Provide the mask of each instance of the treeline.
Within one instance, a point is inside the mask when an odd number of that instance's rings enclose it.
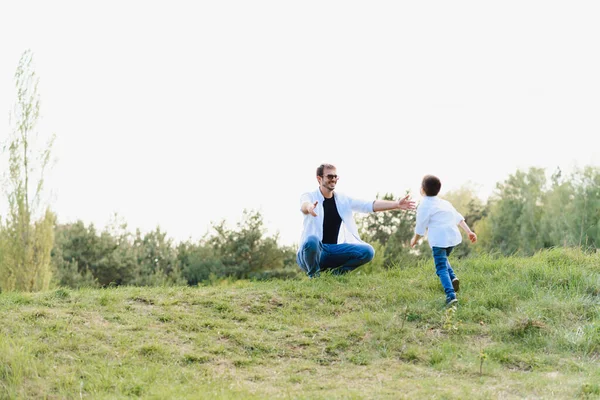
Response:
[[[495,252],[506,255],[515,254],[530,255],[540,249],[554,247],[581,247],[586,250],[596,250],[600,245],[600,171],[598,167],[589,166],[563,177],[560,168],[552,174],[548,183],[544,169],[532,168],[527,172],[519,171],[497,186],[497,195],[487,203],[482,220],[476,225],[481,238],[481,250],[488,252]]]
[[[279,246],[277,236],[267,236],[260,212],[244,210],[241,221],[232,229],[227,227],[226,221],[213,225],[212,230],[201,240],[176,243],[158,227],[153,231],[143,234],[138,230],[134,233],[128,232],[126,224],[116,225],[101,231],[81,221],[67,224],[55,224],[50,266],[53,286],[80,287],[84,286],[103,287],[114,285],[154,286],[159,285],[194,285],[210,283],[224,279],[246,279],[297,278],[303,276],[295,261],[296,246]],[[565,176],[558,170],[547,179],[544,169],[532,168],[527,171],[518,171],[503,182],[499,183],[493,196],[483,203],[472,188],[466,187],[442,195],[454,204],[478,234],[479,240],[476,245],[465,244],[457,247],[454,257],[467,257],[471,253],[505,255],[530,255],[539,250],[552,247],[576,247],[596,251],[600,242],[600,170],[595,167],[586,167]],[[413,233],[415,218],[414,212],[386,212],[359,215],[359,226],[364,239],[377,249],[375,260],[360,269],[365,272],[382,268],[394,268],[409,265],[424,257],[431,257],[428,244],[424,240],[415,250],[409,247],[408,242]],[[11,233],[4,224],[0,230],[0,238],[6,239]],[[0,271],[8,267],[0,255]],[[386,194],[382,198],[393,199],[394,194]]]
[[[154,231],[143,234],[138,230],[132,235],[124,224],[98,232],[92,224],[87,226],[81,221],[74,223],[57,225],[55,232],[55,245],[52,251],[52,263],[56,272],[55,281],[57,285],[69,287],[123,285],[148,286],[194,285],[225,279],[247,279],[290,278],[298,276],[298,270],[295,264],[295,249],[277,245],[277,237],[266,236],[262,216],[257,212],[244,210],[242,221],[234,229],[227,228],[225,221],[213,226],[213,232],[198,242],[187,241],[175,244],[158,226]]]
[[[176,244],[160,228],[143,235],[138,231],[133,235],[124,228],[97,232],[92,225],[86,227],[83,222],[56,226],[52,261],[56,274],[56,284],[73,287],[85,285],[101,286],[114,285],[195,285],[222,279],[247,279],[292,278],[303,276],[295,262],[296,246],[278,246],[277,237],[266,236],[261,213],[253,211],[244,211],[242,219],[234,229],[227,228],[225,221],[213,226],[213,232],[198,242],[189,241]],[[497,185],[496,193],[484,203],[471,188],[465,187],[443,195],[455,205],[478,234],[479,242],[475,245],[460,245],[455,252],[455,257],[467,257],[471,252],[504,255],[530,255],[541,249],[553,247],[579,247],[589,250],[596,250],[600,241],[600,169],[588,166],[565,177],[557,170],[547,182],[545,170],[533,167],[528,171],[518,171]],[[413,233],[416,214],[409,212],[368,213],[358,219],[363,237],[377,249],[376,259],[362,269],[367,271],[378,268],[392,268],[416,262],[419,258],[430,257],[429,245],[423,241],[415,251],[407,245]],[[383,198],[392,199],[394,194],[386,194]]]

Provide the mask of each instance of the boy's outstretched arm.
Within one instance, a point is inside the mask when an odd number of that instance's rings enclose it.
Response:
[[[459,227],[464,230],[467,234],[471,242],[474,243],[477,241],[477,236],[469,227],[466,223],[465,220],[463,220],[459,223]]]

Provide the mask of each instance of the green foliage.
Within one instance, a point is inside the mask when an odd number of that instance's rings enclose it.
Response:
[[[57,272],[56,284],[70,287],[119,285],[152,286],[194,285],[213,282],[224,278],[239,279],[283,279],[298,278],[299,271],[295,264],[295,249],[291,247],[278,247],[276,238],[264,237],[262,217],[259,212],[244,212],[244,218],[235,231],[228,229],[224,221],[215,227],[215,235],[206,237],[198,243],[188,241],[175,245],[160,228],[142,235],[138,229],[134,237],[127,230],[126,224],[116,222],[99,234],[92,224],[87,228],[82,221],[56,226],[56,243],[52,254],[54,266]]]
[[[576,231],[577,229],[579,217],[579,210],[574,207],[575,189],[575,182],[562,176],[562,173],[559,168],[551,177],[551,189],[546,197],[545,207],[545,211],[541,221],[542,228],[547,235],[550,243],[567,247],[572,246],[576,246],[580,244],[580,238]]]
[[[244,210],[242,219],[237,225],[237,229],[228,229],[225,221],[212,226],[216,234],[205,239],[201,244],[209,248],[220,264],[220,271],[215,273],[221,276],[231,276],[237,278],[247,278],[258,272],[266,271],[279,270],[284,267],[284,261],[291,259],[290,248],[280,249],[277,244],[277,237],[264,237],[265,230],[262,216],[259,212]],[[211,261],[205,266],[214,269],[215,263]]]
[[[129,234],[125,232],[110,232],[106,230],[98,235],[93,225],[86,227],[81,220],[74,223],[57,226],[57,241],[53,254],[54,264],[60,271],[58,275],[63,280],[58,283],[66,286],[71,279],[76,283],[75,287],[89,283],[104,286],[111,284],[124,284],[132,282],[138,270],[134,252],[129,241]],[[65,272],[65,268],[73,269],[76,265],[78,275],[73,278],[69,278]]]
[[[530,255],[541,249],[555,247],[580,247],[586,249],[597,249],[600,242],[600,173],[600,168],[589,166],[575,171],[565,177],[559,169],[550,176],[550,188],[546,184],[545,170],[532,167],[527,173],[518,171],[504,182],[497,185],[498,191],[488,202],[487,216],[474,225],[479,237],[479,252],[501,253],[505,255],[516,254]]]
[[[55,245],[52,251],[52,262],[56,272],[55,279],[57,285],[75,288],[90,286],[91,287],[99,285],[92,273],[90,266],[93,261],[98,257],[95,251],[96,247],[96,236],[94,227],[91,224],[88,230],[82,221],[78,221],[75,223],[56,226],[56,230]]]
[[[544,247],[544,237],[541,227],[541,217],[543,209],[545,179],[544,170],[537,168],[532,168],[526,173],[519,171],[509,177],[505,182],[497,184],[498,196],[490,201],[490,211],[487,222],[491,225],[486,231],[490,236],[488,245],[507,255],[519,253],[530,255],[536,250]]]
[[[573,203],[570,209],[573,213],[571,216],[573,222],[570,224],[574,227],[572,235],[577,239],[576,245],[586,248],[590,248],[597,249],[600,244],[600,168],[588,166],[582,170],[578,170],[572,175],[571,179],[574,183],[575,191],[573,198]]]
[[[0,290],[5,291],[19,290],[28,291],[36,291],[48,289],[52,275],[51,271],[50,254],[53,246],[55,217],[48,207],[43,207],[42,199],[44,183],[44,173],[49,164],[54,135],[43,146],[38,143],[39,138],[36,129],[40,113],[40,98],[38,92],[39,80],[33,68],[33,53],[28,50],[23,53],[14,76],[17,93],[17,98],[11,117],[13,131],[4,150],[8,152],[9,171],[7,192],[9,212],[0,229]]]
[[[183,267],[182,274],[189,285],[196,285],[203,282],[211,280],[211,277],[224,276],[225,271],[225,267],[215,251],[211,247],[207,246],[195,245],[186,241],[178,246],[178,258]]]
[[[132,283],[136,285],[161,286],[181,285],[186,283],[182,276],[177,258],[177,252],[173,245],[172,240],[167,238],[166,233],[161,231],[159,227],[154,230],[142,236],[138,229],[133,244],[137,258],[137,263],[138,273],[136,278]]]

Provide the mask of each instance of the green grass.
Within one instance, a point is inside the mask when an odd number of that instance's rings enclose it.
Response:
[[[529,258],[502,258],[484,257],[452,262],[461,281],[460,306],[455,310],[444,309],[444,295],[431,262],[368,274],[357,272],[341,277],[325,275],[318,279],[260,282],[242,281],[207,287],[156,288],[60,289],[44,293],[2,293],[0,302],[0,399],[110,399],[133,398],[164,399],[441,399],[600,398],[600,257],[572,250],[550,250]]]

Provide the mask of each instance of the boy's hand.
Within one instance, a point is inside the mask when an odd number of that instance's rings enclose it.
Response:
[[[469,239],[472,243],[475,243],[477,240],[477,236],[474,232],[470,232],[468,235]]]
[[[413,248],[414,248],[414,245],[415,247],[417,241],[417,237],[415,236],[411,238],[410,243],[410,247]]]

